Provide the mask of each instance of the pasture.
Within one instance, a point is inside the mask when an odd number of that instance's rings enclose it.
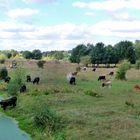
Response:
[[[92,68],[88,68],[86,71],[82,70],[77,74],[76,79],[76,85],[70,85],[66,79],[67,72],[74,72],[78,64],[72,64],[68,62],[64,62],[54,61],[46,62],[44,68],[40,68],[36,65],[36,61],[32,61],[27,61],[19,62],[25,70],[27,75],[29,74],[33,77],[40,76],[40,81],[39,85],[34,85],[31,83],[26,83],[27,88],[27,92],[22,94],[18,94],[18,100],[16,108],[7,110],[5,113],[13,117],[19,121],[19,126],[27,132],[31,134],[33,140],[88,140],[140,140],[140,90],[135,90],[133,87],[136,85],[140,85],[140,70],[130,69],[127,73],[127,80],[125,81],[116,80],[115,75],[111,76],[107,75],[107,79],[110,79],[112,82],[112,88],[105,87],[101,87],[102,82],[98,81],[98,76],[103,74],[107,74],[111,71],[116,71],[116,68],[100,68],[95,71],[96,72],[92,71]],[[62,123],[63,127],[59,131],[52,134],[47,131],[34,127],[32,123],[32,112],[33,108],[32,103],[38,100],[46,103],[51,110],[55,111],[58,116],[62,119]],[[8,69],[9,73],[11,77],[15,69],[11,69],[8,67],[9,63],[8,60],[5,64]],[[6,91],[3,91],[1,87],[1,94],[6,94]],[[132,106],[125,103],[127,102],[134,105]]]

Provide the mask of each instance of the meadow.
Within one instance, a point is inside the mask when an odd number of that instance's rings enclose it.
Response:
[[[6,114],[15,118],[19,122],[19,126],[27,132],[32,136],[33,140],[140,140],[140,90],[137,91],[133,89],[135,85],[140,85],[140,70],[136,70],[132,68],[128,71],[126,77],[128,79],[123,81],[115,79],[115,75],[111,77],[112,76],[107,75],[110,71],[116,71],[117,68],[98,68],[94,73],[90,67],[85,71],[81,70],[76,77],[76,85],[70,85],[66,79],[67,72],[74,72],[78,64],[73,64],[68,62],[58,61],[50,61],[46,62],[44,68],[40,68],[36,65],[36,61],[28,60],[22,61],[17,62],[26,70],[26,74],[30,74],[32,78],[33,77],[39,76],[41,80],[39,85],[34,85],[31,83],[26,83],[27,88],[27,92],[25,93],[18,94],[18,100],[17,105],[15,109],[7,109],[5,112]],[[33,110],[35,110],[33,104],[39,105],[40,102],[45,102],[48,107],[53,111],[57,113],[56,114],[61,120],[61,124],[59,129],[53,133],[46,128],[43,130],[38,127],[35,127],[33,123]],[[99,75],[106,74],[108,79],[111,79],[112,83],[112,88],[101,87],[101,83],[97,80]],[[8,60],[6,63],[0,66],[6,65],[7,68],[11,77],[15,70],[8,67],[10,63]],[[6,96],[7,92],[1,86],[0,91],[2,95]],[[126,102],[131,103],[127,106]],[[39,103],[35,102],[39,101]]]

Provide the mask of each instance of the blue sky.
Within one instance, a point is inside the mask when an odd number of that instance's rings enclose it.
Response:
[[[113,44],[117,43],[122,40],[128,40],[133,41],[140,39],[140,0],[0,0],[0,49],[3,50],[11,49],[20,50],[30,50],[39,49],[43,51],[58,50],[69,50],[73,48],[77,45],[83,43],[85,44],[90,43],[96,44],[96,43],[101,41],[107,45],[110,44],[115,45]]]

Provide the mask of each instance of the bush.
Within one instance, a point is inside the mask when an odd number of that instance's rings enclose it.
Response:
[[[5,63],[6,56],[4,54],[0,54],[0,63],[3,64]]]
[[[0,69],[0,79],[5,79],[8,75],[8,69],[7,71],[6,67],[4,67]]]
[[[130,62],[126,61],[128,60],[123,60],[125,61],[122,61],[118,67],[118,69],[116,75],[116,79],[124,80],[126,79],[125,75],[126,76],[127,69],[128,71],[131,67]]]
[[[97,93],[93,91],[89,90],[88,90],[84,92],[85,94],[91,96],[95,97],[99,97],[101,96]]]
[[[140,69],[140,60],[139,58],[136,62],[135,67],[136,69]]]
[[[39,99],[38,99],[36,103],[33,105],[34,115],[34,119],[33,119],[35,126],[36,126],[42,129],[47,129],[50,133],[54,132],[60,128],[61,128],[60,124],[60,120],[58,116],[57,117],[56,113],[49,109],[49,108],[46,103]]]
[[[37,62],[37,64],[39,68],[43,68],[45,63],[45,61],[43,60],[41,60]]]
[[[8,88],[8,93],[11,95],[16,95],[18,92],[20,88],[24,83],[25,79],[24,80],[25,76],[25,72],[24,69],[20,68],[17,68],[14,72],[12,76],[12,78],[9,84],[8,85],[7,90]]]

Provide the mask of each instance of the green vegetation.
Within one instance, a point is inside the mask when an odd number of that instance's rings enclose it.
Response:
[[[7,71],[6,67],[2,67],[4,68],[0,68],[0,79],[5,79],[8,75],[8,69]]]
[[[136,62],[135,67],[136,69],[140,69],[140,60],[139,58]]]
[[[20,128],[31,134],[33,140],[77,140],[79,139],[84,140],[125,140],[140,139],[139,133],[140,129],[140,101],[139,103],[140,97],[139,91],[133,90],[134,85],[140,83],[140,71],[133,69],[127,70],[126,75],[127,81],[116,80],[115,77],[111,77],[112,84],[112,88],[102,88],[101,83],[97,80],[99,75],[105,73],[109,73],[112,69],[99,68],[96,72],[93,73],[92,68],[88,68],[87,72],[81,70],[76,77],[77,85],[73,86],[69,85],[66,79],[66,74],[71,71],[75,71],[77,64],[71,64],[67,62],[55,63],[55,61],[47,62],[46,63],[43,69],[38,68],[35,63],[31,63],[31,61],[26,61],[23,66],[27,72],[33,74],[30,76],[35,77],[36,75],[40,75],[41,81],[39,85],[34,85],[31,83],[26,83],[27,87],[27,92],[23,94],[17,94],[18,99],[17,101],[17,105],[15,109],[8,109],[4,112],[8,115],[15,118],[19,123]],[[22,71],[14,69],[10,69],[9,74],[14,81],[24,82],[25,74],[24,70]],[[5,89],[6,83],[1,89],[0,87],[0,92],[5,96],[7,92]],[[21,77],[22,80],[18,80],[17,77]],[[107,79],[111,78],[108,74]]]
[[[123,61],[119,64],[118,69],[116,74],[116,78],[122,80],[126,80],[126,74],[127,70],[129,70],[131,66],[130,64],[131,63],[126,60]]]
[[[8,83],[7,90],[8,94],[12,95],[16,95],[19,91],[21,86],[25,83],[25,70],[22,68],[18,68],[13,72],[12,76],[12,80],[11,78],[9,85]]]
[[[43,68],[45,63],[45,61],[44,60],[40,60],[37,62],[37,66],[40,68]]]

